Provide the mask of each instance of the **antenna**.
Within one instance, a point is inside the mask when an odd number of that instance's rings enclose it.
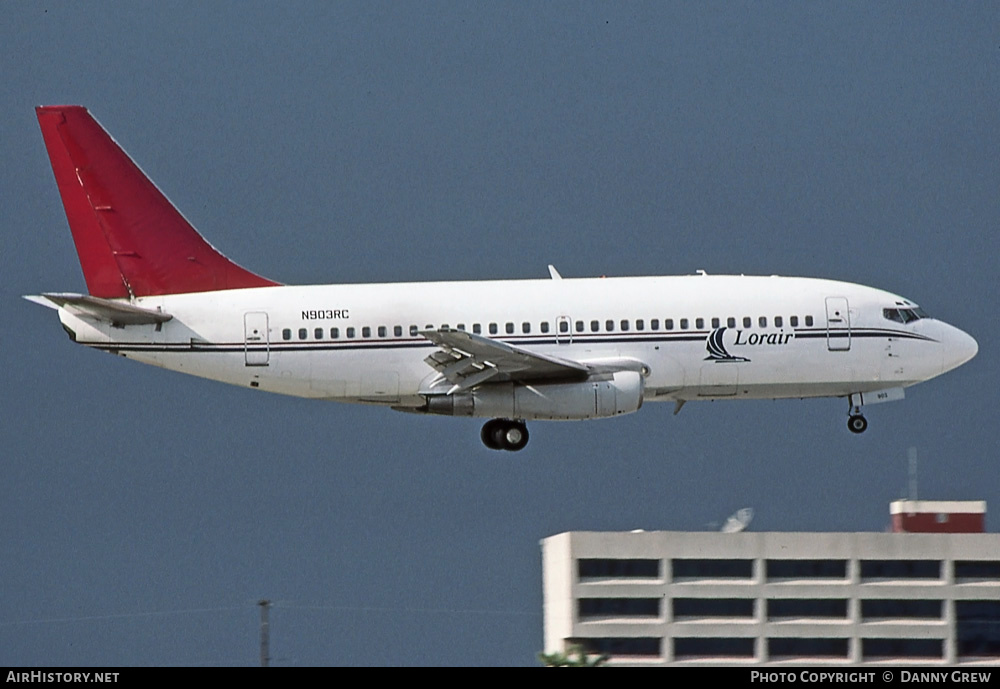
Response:
[[[723,525],[720,531],[724,533],[736,533],[744,531],[748,526],[753,518],[754,512],[752,508],[748,507],[739,510],[730,516]]]
[[[909,499],[912,501],[918,501],[918,467],[917,448],[912,446],[908,448],[909,480]]]

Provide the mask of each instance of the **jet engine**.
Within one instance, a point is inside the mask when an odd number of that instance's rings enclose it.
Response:
[[[644,379],[637,371],[619,371],[611,373],[593,375],[584,382],[531,384],[509,383],[488,384],[474,390],[452,394],[427,395],[425,413],[454,416],[486,417],[531,420],[577,420],[612,417],[637,411],[643,403]]]

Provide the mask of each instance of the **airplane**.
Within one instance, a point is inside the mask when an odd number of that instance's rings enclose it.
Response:
[[[36,112],[89,293],[46,293],[24,297],[55,310],[73,342],[148,364],[249,388],[301,397],[385,406],[412,413],[487,418],[480,439],[491,450],[519,451],[529,442],[526,421],[610,418],[638,411],[645,402],[673,401],[675,415],[688,401],[836,397],[848,400],[848,429],[857,434],[868,428],[862,406],[903,399],[905,388],[948,372],[975,357],[979,346],[969,334],[928,315],[912,301],[880,289],[820,278],[697,274],[659,277],[564,278],[550,265],[548,279],[294,286],[279,284],[236,265],[206,242],[83,106],[39,106]]]

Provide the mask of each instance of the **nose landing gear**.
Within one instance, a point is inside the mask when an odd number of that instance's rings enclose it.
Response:
[[[526,425],[521,421],[505,419],[493,419],[484,424],[481,433],[481,438],[485,446],[494,450],[520,451],[528,444],[529,434]]]
[[[854,405],[854,395],[849,396],[850,411],[847,425],[851,432],[857,434],[863,433],[868,428],[868,423],[861,410],[861,405]]]

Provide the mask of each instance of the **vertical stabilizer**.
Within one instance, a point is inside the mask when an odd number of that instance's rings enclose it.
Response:
[[[104,298],[158,295],[269,286],[279,284],[250,272],[235,264],[208,244],[91,115],[82,106],[45,106],[35,108],[90,295]]]

